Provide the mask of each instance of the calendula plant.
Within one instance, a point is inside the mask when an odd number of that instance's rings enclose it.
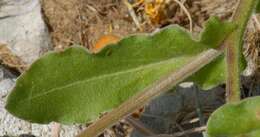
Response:
[[[207,124],[207,135],[210,137],[256,137],[260,136],[260,97],[250,98],[240,101],[240,84],[239,77],[240,73],[245,67],[245,63],[241,51],[243,34],[249,17],[259,7],[258,0],[241,0],[231,22],[223,22],[215,17],[211,17],[204,26],[204,28],[199,37],[195,37],[179,26],[170,26],[152,34],[135,35],[124,38],[117,43],[108,45],[102,50],[96,54],[92,54],[82,47],[76,46],[69,48],[62,52],[52,52],[45,55],[33,63],[29,69],[18,78],[16,85],[7,100],[6,109],[15,116],[28,121],[38,123],[48,123],[53,121],[65,124],[86,123],[96,121],[87,128],[79,137],[93,137],[98,135],[105,129],[145,104],[155,97],[171,89],[177,84],[183,81],[191,81],[196,83],[203,89],[209,89],[223,83],[227,82],[227,104],[215,111],[210,118]],[[103,112],[110,112],[99,119],[98,118]]]

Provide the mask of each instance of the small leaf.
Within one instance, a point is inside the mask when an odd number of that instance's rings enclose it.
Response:
[[[256,97],[255,97],[244,99],[244,100],[234,104],[227,104],[223,106],[218,109],[213,113],[208,121],[207,126],[207,134],[211,137],[259,137],[260,135],[260,96]]]
[[[26,72],[18,79],[15,87],[8,98],[6,108],[9,112],[18,117],[32,122],[43,123],[54,121],[62,123],[85,123],[96,119],[102,113],[110,110],[118,106],[127,99],[145,88],[169,73],[182,68],[186,64],[201,52],[210,48],[215,48],[235,27],[230,23],[223,23],[215,18],[211,18],[207,24],[207,28],[201,36],[201,41],[195,40],[183,29],[177,26],[168,27],[153,35],[137,35],[128,37],[123,39],[116,44],[111,44],[96,54],[89,54],[83,47],[73,47],[58,53],[50,53],[44,56],[31,65],[30,69]],[[212,87],[225,81],[225,67],[222,57],[209,65],[210,69],[204,69],[198,73],[192,79],[199,83],[204,88]]]

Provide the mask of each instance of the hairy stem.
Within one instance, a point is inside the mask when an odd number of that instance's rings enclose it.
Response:
[[[228,39],[225,41],[225,45],[227,49],[226,53],[227,55],[227,66],[228,70],[227,75],[227,102],[235,102],[240,100],[240,74],[241,70],[239,70],[241,64],[243,63],[239,60],[243,59],[241,52],[242,52],[242,47],[243,41],[242,41],[247,22],[258,0],[240,0],[236,11],[234,15],[233,16],[233,22],[237,24],[238,28],[233,32],[229,35]]]

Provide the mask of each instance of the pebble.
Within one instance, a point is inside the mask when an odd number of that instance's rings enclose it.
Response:
[[[19,137],[36,137],[36,136],[29,134],[21,134],[23,135],[19,135]]]

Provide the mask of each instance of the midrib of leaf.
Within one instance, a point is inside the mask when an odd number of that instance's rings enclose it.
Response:
[[[48,95],[48,94],[55,93],[57,91],[67,88],[77,85],[82,84],[87,84],[88,82],[92,82],[97,80],[101,80],[101,79],[109,77],[113,77],[126,74],[129,73],[137,72],[142,70],[151,68],[159,66],[162,66],[164,64],[172,63],[177,60],[181,60],[183,59],[190,58],[190,56],[181,56],[183,57],[178,57],[167,59],[169,60],[160,61],[156,63],[153,63],[155,62],[149,64],[133,68],[124,71],[120,71],[112,73],[104,74],[100,76],[95,76],[89,79],[79,80],[64,86],[62,86],[56,87],[46,91],[44,91],[44,93],[33,96],[29,96],[29,98],[25,99],[20,101],[20,103],[27,101],[30,101],[37,98]],[[31,94],[29,95],[33,95],[33,90],[31,90]]]
[[[125,64],[132,64],[132,62],[138,62],[138,63],[129,67],[121,68],[118,71],[116,67],[115,68],[115,69],[111,71],[107,72],[100,72],[100,74],[95,74],[91,76],[88,76],[87,79],[93,79],[100,77],[96,75],[110,75],[114,73],[119,73],[123,70],[124,71],[128,69],[131,71],[131,68],[135,68],[139,66],[142,67],[146,65],[150,66],[149,65],[159,62],[161,62],[165,61],[165,62],[171,58],[173,58],[177,60],[180,59],[188,57],[191,57],[200,52],[198,51],[193,51],[193,53],[185,54],[179,54],[170,56],[166,56],[162,58],[158,58],[154,57],[142,59],[142,58],[135,59],[117,60],[116,62],[120,64],[123,62]],[[58,89],[64,86],[70,85],[74,85],[73,84],[81,81],[85,81],[86,79],[82,79],[70,83],[68,84],[58,85],[45,90],[39,90],[37,91],[41,93],[38,93],[39,96],[42,92],[48,92],[51,90]],[[198,43],[201,49],[201,51],[205,50],[208,48],[205,44],[201,43]],[[33,98],[35,96],[33,90],[31,89],[29,94],[31,95],[27,98],[30,98],[30,96]],[[80,49],[85,49],[79,46],[75,46]],[[105,61],[108,61],[113,60],[114,56],[113,58],[108,58],[110,59]],[[86,57],[87,56],[94,56],[87,53]],[[48,54],[44,55],[46,56],[50,55]],[[52,54],[53,54],[53,52],[49,53]],[[98,55],[93,55],[96,56],[100,56]],[[193,41],[196,42],[196,40]],[[117,54],[116,57],[118,57]],[[113,62],[110,63],[113,64]],[[100,60],[95,60],[98,61]],[[89,71],[91,70],[86,70]],[[31,72],[26,72],[29,73]],[[27,73],[23,74],[24,75]],[[61,54],[63,54],[62,52]],[[37,92],[36,95],[37,96]],[[32,66],[33,68],[33,65]],[[116,72],[117,71],[119,72]],[[19,79],[18,80],[19,82]]]

